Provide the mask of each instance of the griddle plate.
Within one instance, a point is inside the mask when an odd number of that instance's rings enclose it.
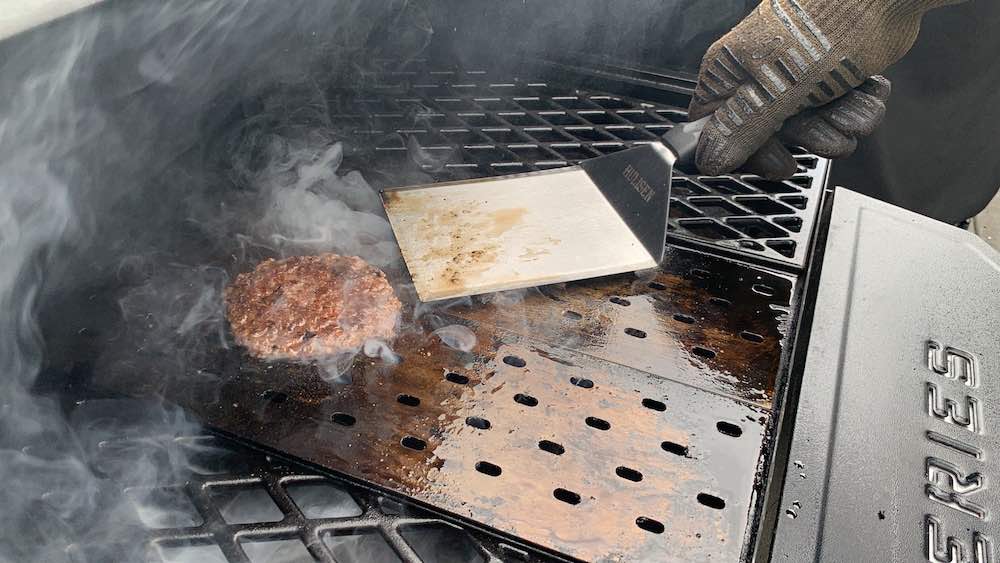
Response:
[[[783,346],[793,286],[791,278],[684,249],[670,247],[664,270],[646,278],[623,276],[529,293],[522,303],[460,308],[422,317],[423,330],[403,333],[393,347],[403,360],[394,366],[379,360],[358,359],[350,386],[325,384],[314,368],[262,363],[234,352],[220,352],[217,365],[204,365],[203,372],[221,374],[222,381],[193,374],[165,382],[110,370],[98,375],[104,386],[134,394],[161,392],[215,428],[359,480],[412,497],[415,501],[571,557],[592,560],[733,560],[740,555],[752,517],[765,428]],[[454,322],[467,325],[477,336],[476,348],[467,354],[445,347],[429,330]]]

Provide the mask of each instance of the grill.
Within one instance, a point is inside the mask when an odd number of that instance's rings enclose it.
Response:
[[[121,396],[162,396],[193,414],[216,434],[171,436],[166,449],[214,442],[221,460],[215,472],[192,471],[174,482],[123,488],[149,505],[138,513],[146,543],[160,560],[253,561],[273,559],[278,551],[305,561],[686,560],[738,560],[752,549],[775,404],[797,311],[798,272],[804,265],[826,169],[826,161],[798,154],[801,171],[791,182],[771,183],[743,173],[714,178],[680,174],[674,187],[667,261],[658,271],[546,287],[428,310],[419,308],[393,347],[399,363],[356,357],[348,384],[330,385],[316,367],[260,362],[233,348],[208,351],[195,372],[162,376],[135,363],[131,369],[84,369],[72,379]],[[412,69],[384,73],[351,90],[329,89],[325,100],[333,122],[352,142],[345,162],[377,184],[390,185],[396,178],[383,171],[414,170],[437,181],[545,169],[651,142],[681,119],[689,89],[671,86],[644,102],[626,82],[597,90],[584,75],[554,80],[497,80],[483,71],[431,70],[420,61]],[[434,331],[459,325],[476,336],[475,348],[455,350]],[[406,272],[389,272],[398,288],[407,282]],[[300,498],[304,489],[328,501]]]
[[[672,89],[658,91],[658,101],[650,101],[552,82],[499,79],[485,71],[431,70],[425,61],[416,61],[405,69],[379,75],[365,91],[334,89],[329,93],[334,122],[344,124],[352,138],[368,139],[369,157],[381,163],[414,161],[439,181],[515,173],[572,165],[586,159],[617,152],[638,144],[653,143],[676,123],[686,121],[686,109],[695,83],[680,74],[666,76]],[[784,267],[802,268],[830,163],[798,150],[798,173],[788,181],[777,182],[746,174],[707,177],[682,171],[674,176],[669,229],[673,240],[690,240],[765,258]]]

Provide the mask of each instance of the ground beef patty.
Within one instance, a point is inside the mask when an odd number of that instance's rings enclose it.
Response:
[[[332,254],[263,261],[252,272],[240,274],[225,292],[228,319],[238,343],[248,348],[253,355],[268,359],[290,359],[304,361],[323,358],[358,349],[369,339],[389,340],[394,336],[401,310],[401,305],[383,272],[357,257],[346,257]]]

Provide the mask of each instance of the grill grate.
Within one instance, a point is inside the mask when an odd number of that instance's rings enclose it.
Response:
[[[484,71],[430,71],[418,61],[411,69],[382,74],[365,90],[333,89],[328,92],[334,123],[344,126],[350,139],[364,138],[372,159],[381,166],[415,164],[439,181],[524,172],[565,166],[644,143],[653,143],[676,123],[685,121],[689,94],[670,93],[672,106],[549,82],[517,80],[499,81]],[[672,236],[694,240],[802,268],[829,165],[826,160],[798,151],[798,173],[790,181],[774,182],[740,172],[716,178],[680,173],[674,183],[669,228]]]
[[[138,528],[147,560],[166,563],[197,561],[201,563],[302,563],[314,561],[336,563],[412,563],[429,562],[483,563],[499,561],[552,561],[522,546],[502,542],[479,532],[462,530],[408,503],[364,489],[352,483],[312,472],[308,468],[249,449],[218,435],[204,434],[174,436],[154,423],[136,423],[133,413],[159,410],[159,405],[138,400],[83,400],[75,404],[74,418],[92,418],[82,424],[97,422],[102,428],[100,438],[84,444],[84,450],[92,454],[85,459],[96,473],[117,484]],[[152,459],[169,459],[183,470],[162,473],[155,483],[133,484],[128,467]],[[95,548],[104,554],[115,551],[107,545],[93,546],[83,537],[68,550],[73,560],[105,560],[87,553]],[[122,553],[136,549],[133,537]]]
[[[360,357],[353,366],[351,385],[330,385],[313,368],[262,363],[231,351],[203,371],[222,375],[222,383],[192,376],[165,382],[133,373],[99,373],[102,385],[128,393],[159,391],[199,416],[207,425],[403,495],[442,511],[570,557],[585,559],[661,560],[665,558],[739,558],[755,509],[755,492],[775,381],[784,347],[794,282],[790,277],[673,246],[662,271],[639,277],[622,276],[528,292],[519,303],[503,301],[424,314],[419,329],[400,335],[393,348],[403,358],[396,366]],[[447,347],[432,331],[458,323],[475,333],[477,346],[468,353]],[[261,513],[281,518],[273,507]]]

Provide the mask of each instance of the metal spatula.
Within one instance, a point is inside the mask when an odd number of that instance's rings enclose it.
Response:
[[[583,162],[578,166],[500,177],[388,189],[381,192],[384,206],[420,299],[425,302],[591,278],[657,267],[664,257],[672,172],[675,165],[692,161],[705,120],[676,126],[663,136],[663,143],[644,145]]]

